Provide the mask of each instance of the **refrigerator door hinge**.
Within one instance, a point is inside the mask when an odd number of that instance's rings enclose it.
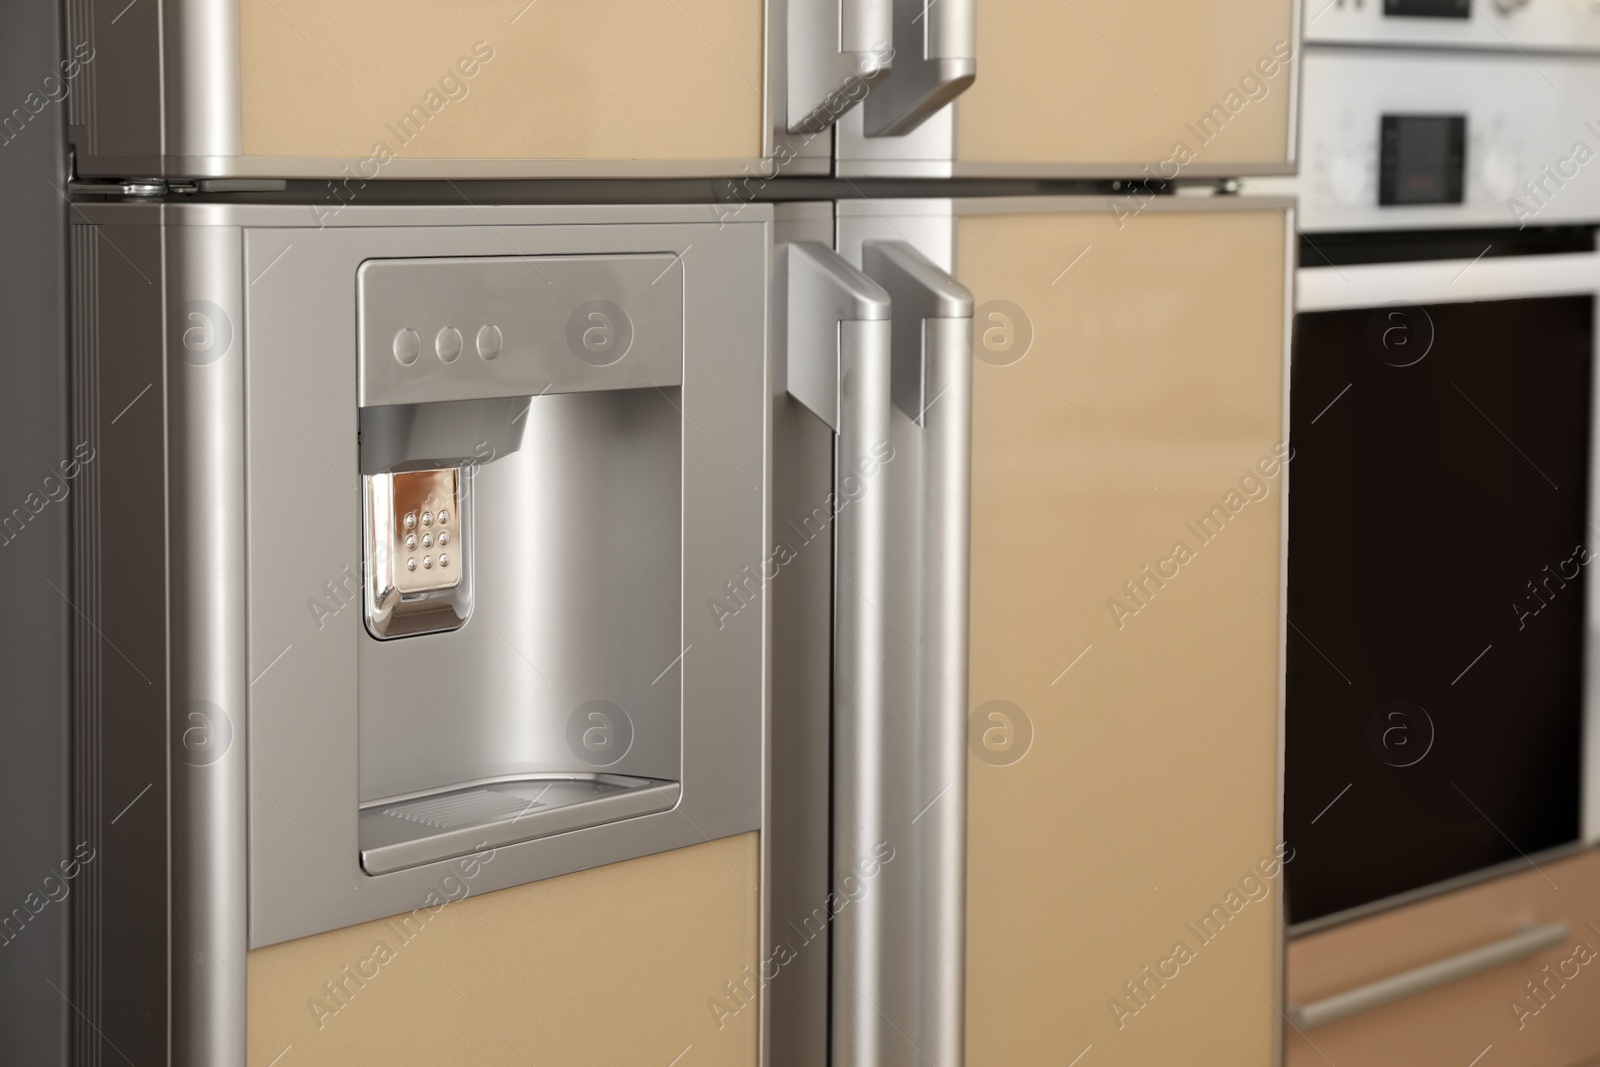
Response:
[[[68,193],[74,195],[146,199],[164,197],[168,192],[167,182],[157,179],[84,180],[73,177],[68,183]]]
[[[286,181],[279,179],[179,179],[129,178],[110,180],[87,180],[74,177],[68,181],[68,194],[135,199],[154,199],[205,194],[255,192],[283,192],[287,186]]]
[[[75,151],[68,149],[67,192],[75,195],[147,200],[173,196],[204,194],[252,192],[282,192],[288,187],[285,179],[228,178],[214,179],[167,179],[152,177],[128,177],[113,179],[84,179],[77,176]]]

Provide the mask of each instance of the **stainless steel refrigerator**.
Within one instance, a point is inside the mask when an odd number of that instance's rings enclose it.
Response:
[[[1298,21],[1288,0],[1193,4],[1160,13],[1097,2],[765,3],[382,5],[93,1],[67,4],[56,60],[62,103],[41,114],[74,160],[60,225],[65,306],[37,310],[70,336],[52,395],[40,380],[31,408],[58,413],[60,588],[18,586],[58,620],[55,659],[28,652],[32,672],[55,670],[56,830],[34,842],[62,898],[6,927],[7,947],[51,944],[57,964],[17,1027],[76,1063],[252,1064],[431,1062],[841,1065],[1051,1062],[1274,1064],[1281,1053],[1281,662],[1291,201],[1254,193],[1251,176],[1292,173]],[[45,530],[24,498],[5,550]]]

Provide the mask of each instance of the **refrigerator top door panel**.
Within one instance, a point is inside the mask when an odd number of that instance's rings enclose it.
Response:
[[[361,0],[332,6],[309,0],[177,0],[158,6],[87,0],[69,6],[70,70],[63,70],[79,173],[85,176],[341,178],[349,200],[368,181],[385,178],[516,177],[691,177],[768,173],[783,123],[783,35],[769,28],[783,0],[603,0],[579,5],[497,0],[440,6],[427,0]],[[827,136],[798,144],[784,166],[793,174],[826,166]]]
[[[837,146],[839,172],[849,176],[950,176],[979,178],[1112,177],[1195,178],[1292,172],[1298,42],[1296,5],[1287,0],[1221,0],[1163,5],[1159,12],[1106,0],[1045,6],[1020,0],[985,0],[977,6],[977,79],[936,116],[904,137],[865,137],[861,114],[843,116]]]
[[[1285,405],[1291,214],[1261,199],[1163,200],[1128,218],[1100,198],[840,204],[840,247],[847,256],[869,239],[910,239],[947,266],[975,297],[967,926],[967,1062],[1065,1062],[1090,1046],[1108,1064],[1271,1065],[1279,1042],[1281,686]]]

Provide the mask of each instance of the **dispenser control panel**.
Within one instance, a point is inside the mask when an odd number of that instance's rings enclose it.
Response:
[[[365,475],[367,626],[376,637],[391,638],[460,628],[470,613],[470,520],[465,508],[464,473],[458,466]]]
[[[386,516],[392,583],[403,595],[452,589],[460,583],[460,553],[465,546],[457,534],[460,527],[459,486],[459,468],[399,473],[392,475],[392,506]]]

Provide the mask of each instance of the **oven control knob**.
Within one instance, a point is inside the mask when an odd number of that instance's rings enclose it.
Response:
[[[1366,191],[1366,166],[1361,156],[1352,150],[1342,150],[1334,156],[1331,167],[1331,189],[1334,200],[1343,206],[1355,206],[1361,203]]]

